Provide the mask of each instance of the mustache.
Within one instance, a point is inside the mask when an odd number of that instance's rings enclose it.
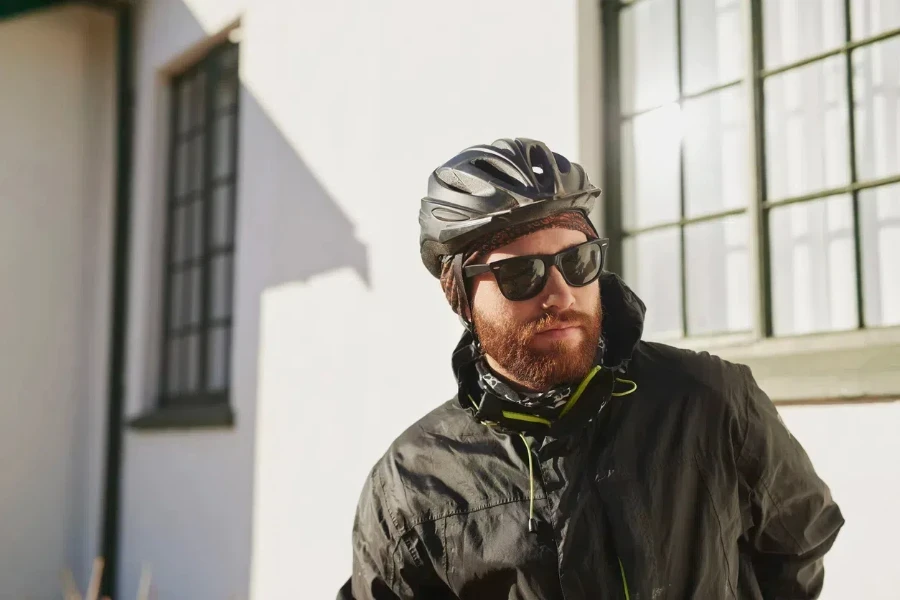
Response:
[[[548,313],[528,323],[525,328],[528,334],[534,334],[543,332],[548,330],[565,326],[579,326],[587,328],[593,325],[597,319],[589,314],[583,312],[572,310],[561,313]]]

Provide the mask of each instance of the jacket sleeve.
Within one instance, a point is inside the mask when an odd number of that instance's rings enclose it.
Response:
[[[844,521],[839,508],[833,500],[828,486],[818,477],[808,456],[800,444],[787,429],[772,402],[756,383],[747,367],[742,367],[745,372],[743,392],[745,402],[743,440],[738,456],[738,466],[743,494],[749,509],[745,524],[755,574],[763,597],[795,600],[818,599],[824,578],[823,556],[830,550]]]
[[[337,600],[405,600],[417,598],[417,579],[423,570],[421,560],[412,554],[414,550],[398,532],[385,498],[377,467],[371,474],[361,494],[354,523],[352,538],[353,558],[353,573],[338,593]]]

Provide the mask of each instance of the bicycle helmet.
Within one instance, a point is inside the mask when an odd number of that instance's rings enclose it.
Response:
[[[459,153],[432,173],[428,183],[428,195],[422,199],[419,216],[420,232],[420,252],[423,263],[433,276],[440,277],[443,262],[464,251],[473,241],[502,229],[572,210],[582,211],[589,222],[589,214],[596,205],[600,190],[591,184],[581,166],[552,151],[543,142],[522,138],[497,140],[493,144],[473,146]]]

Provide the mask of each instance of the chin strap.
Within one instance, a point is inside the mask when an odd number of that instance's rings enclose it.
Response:
[[[460,253],[453,256],[451,264],[452,274],[456,281],[458,294],[461,300],[460,308],[461,312],[458,316],[465,329],[474,335],[474,327],[471,317],[471,308],[470,301],[468,296],[467,283],[463,274],[463,268],[464,255]]]

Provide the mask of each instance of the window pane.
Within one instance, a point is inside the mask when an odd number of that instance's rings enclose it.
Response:
[[[206,139],[204,135],[195,135],[191,140],[191,155],[189,164],[191,185],[190,186],[190,191],[195,192],[199,192],[203,186],[203,175],[205,170],[204,155],[205,146]]]
[[[848,119],[845,60],[843,56],[835,56],[816,63],[771,77],[765,83],[766,155],[768,198],[774,200],[803,195],[824,189],[847,185],[849,180]]]
[[[186,281],[184,272],[178,271],[174,271],[170,276],[169,295],[168,299],[169,305],[169,324],[170,330],[176,330],[183,326],[185,322],[184,307],[185,307],[184,298]]]
[[[232,201],[233,185],[229,184],[220,184],[214,191],[212,197],[213,206],[212,225],[212,229],[210,241],[212,247],[221,247],[230,245],[232,241],[232,225],[233,221],[232,208]]]
[[[167,395],[175,395],[183,391],[182,377],[183,351],[184,346],[182,338],[175,337],[169,340],[167,344],[167,351],[166,356],[167,364],[166,379],[167,383],[166,388]]]
[[[189,207],[180,206],[169,209],[173,211],[171,227],[172,227],[170,243],[170,260],[174,262],[179,262],[186,259],[187,244],[186,240]]]
[[[196,74],[194,83],[195,89],[195,96],[192,107],[193,123],[193,127],[197,129],[202,128],[206,119],[206,88],[207,90],[206,74],[203,70]]]
[[[746,216],[740,215],[717,220],[690,225],[685,228],[688,321],[688,335],[699,335],[750,330],[751,325],[751,313],[749,279],[748,230],[749,224]]]
[[[199,325],[201,320],[202,292],[203,272],[201,267],[197,267],[185,272],[185,280],[188,287],[186,291],[187,295],[185,302],[188,309],[186,317],[188,320],[186,324],[193,325]]]
[[[190,139],[177,142],[175,162],[175,172],[176,176],[175,183],[175,200],[181,200],[190,192],[189,185],[191,174],[191,152],[192,148]]]
[[[766,66],[770,68],[794,62],[840,46],[844,43],[844,0],[763,0],[764,55]]]
[[[871,326],[900,325],[900,268],[897,261],[898,251],[900,247],[900,184],[861,191],[859,195],[863,272],[863,282],[866,325]]]
[[[228,44],[221,49],[218,59],[220,71],[227,71],[236,69],[238,61],[239,46],[236,44]]]
[[[211,318],[216,319],[225,318],[230,315],[232,290],[231,287],[231,274],[232,254],[216,256],[212,261],[212,276],[210,302],[210,310]]]
[[[203,253],[203,243],[204,209],[205,205],[202,200],[197,200],[187,206],[187,212],[188,216],[187,223],[187,229],[188,233],[187,242],[188,258],[193,259],[201,257]]]
[[[207,374],[208,380],[207,389],[210,391],[220,391],[228,388],[228,362],[230,347],[230,328],[224,327],[217,327],[210,330],[208,340],[208,359]]]
[[[695,216],[748,206],[750,192],[750,168],[747,115],[747,102],[744,85],[684,101],[685,139],[685,203],[687,216]]]
[[[676,40],[675,0],[645,0],[635,5],[620,10],[620,51],[621,95],[622,111],[628,114],[658,106],[676,100],[678,94]]]
[[[856,128],[856,166],[859,180],[866,180],[892,176],[900,173],[900,38],[895,38],[853,51]],[[900,12],[900,0],[896,4]]]
[[[851,18],[851,23],[854,39],[866,38],[896,28],[900,28],[900,3],[895,0],[850,0],[852,13]]]
[[[184,134],[191,128],[191,115],[193,84],[192,80],[188,78],[184,78],[177,84],[175,89],[177,106],[174,107],[177,112],[177,132]]]
[[[236,72],[221,73],[217,81],[216,90],[216,108],[219,110],[226,109],[233,106],[237,100],[238,78]]]
[[[656,224],[675,221],[680,218],[680,185],[679,164],[681,115],[679,107],[673,104],[636,117],[622,126],[622,158],[623,216],[625,228],[631,230]]]
[[[788,335],[854,328],[858,327],[852,205],[849,196],[843,196],[773,208],[769,216],[770,228],[773,322],[775,335]]]
[[[746,44],[744,35],[740,0],[683,0],[682,28],[684,93],[691,94],[730,81],[743,78],[746,69],[745,62],[745,50]]]
[[[674,227],[626,238],[623,245],[623,254],[626,280],[648,307],[644,330],[650,337],[664,338],[681,337],[682,331],[680,235],[679,228]]]
[[[231,174],[232,170],[232,160],[234,125],[234,114],[226,114],[218,118],[215,123],[213,143],[214,169],[214,177],[219,178]]]
[[[185,337],[183,344],[183,350],[184,354],[183,358],[184,392],[198,392],[200,371],[200,334],[195,334]]]

